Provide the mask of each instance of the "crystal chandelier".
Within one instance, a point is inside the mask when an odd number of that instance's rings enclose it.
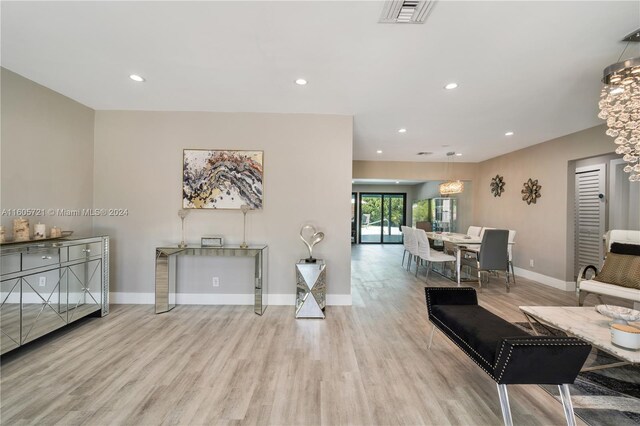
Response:
[[[604,86],[601,93],[599,104],[600,112],[597,117],[606,120],[607,128],[606,135],[613,137],[616,145],[616,154],[624,155],[623,160],[628,163],[624,168],[625,172],[629,173],[629,181],[634,182],[640,181],[640,57],[636,57],[605,67],[603,80]],[[640,30],[623,39],[628,42],[635,41],[640,41]]]
[[[459,180],[454,181],[449,181],[439,184],[439,190],[441,195],[446,195],[457,194],[463,192],[464,186],[463,182]]]
[[[455,194],[462,193],[464,189],[464,185],[462,181],[458,180],[450,180],[439,185],[439,191],[441,195],[450,195]],[[449,152],[445,155],[451,160],[456,153],[454,152]],[[449,165],[450,161],[448,164]]]

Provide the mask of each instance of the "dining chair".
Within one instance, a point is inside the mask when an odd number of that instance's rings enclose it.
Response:
[[[418,243],[418,256],[416,264],[416,278],[418,275],[419,266],[422,261],[426,261],[426,270],[425,281],[427,281],[432,262],[456,262],[456,257],[445,253],[434,250],[430,247],[429,240],[424,230],[419,229],[415,231]]]
[[[403,245],[404,249],[403,256],[401,264],[404,266],[405,257],[408,251],[407,244],[408,239],[406,230],[407,226],[403,225],[401,225],[401,232],[403,236]]]
[[[481,244],[480,249],[475,251],[478,274],[478,280],[480,289],[482,289],[482,272],[501,271],[505,271],[506,275],[506,291],[510,292],[510,280],[508,246],[509,230],[488,229],[484,232]]]
[[[513,263],[513,254],[512,256],[513,246],[515,239],[516,231],[514,230],[509,230],[508,241],[508,259],[509,265],[511,269],[511,276],[513,280],[513,283],[516,284],[514,268]]]
[[[484,233],[488,230],[493,230],[497,228],[487,227],[482,227],[482,229],[480,231],[479,238],[482,239],[484,235]]]
[[[415,234],[416,230],[412,228],[407,226],[403,226],[402,228],[403,236],[403,242],[405,250],[403,254],[403,258],[402,263],[404,266],[404,260],[406,253],[409,253],[409,256],[407,264],[407,270],[410,270],[411,264],[414,258],[418,256],[418,243]]]
[[[494,229],[496,228],[484,227],[480,227],[470,226],[468,230],[467,235],[478,238],[479,238],[481,241],[486,230]],[[480,244],[466,244],[467,251],[471,251],[476,252],[480,249]],[[471,234],[472,231],[476,232],[476,234]]]
[[[479,237],[482,229],[482,227],[476,226],[469,226],[467,231],[467,235],[473,237]]]

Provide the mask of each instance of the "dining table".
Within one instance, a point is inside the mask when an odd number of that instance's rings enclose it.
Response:
[[[427,238],[434,241],[439,241],[446,242],[454,246],[454,252],[456,259],[456,273],[455,280],[460,287],[461,279],[461,263],[462,251],[470,245],[474,245],[479,247],[482,241],[479,237],[475,237],[459,233],[437,232],[426,232]]]

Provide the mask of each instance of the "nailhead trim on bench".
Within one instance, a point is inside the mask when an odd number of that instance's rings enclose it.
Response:
[[[540,339],[542,343],[514,343],[503,341],[501,347],[500,351],[495,363],[494,368],[499,365],[499,361],[503,350],[505,345],[508,343],[512,346],[511,347],[499,376],[496,381],[500,381],[509,363],[514,347],[519,346],[591,346],[583,342],[577,342],[576,339],[555,339],[551,338],[550,340]],[[552,341],[562,342],[566,342],[561,344],[559,343],[547,343]]]

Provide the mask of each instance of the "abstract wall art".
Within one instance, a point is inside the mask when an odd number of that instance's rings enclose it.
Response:
[[[263,151],[214,150],[184,149],[183,154],[183,188],[182,192],[183,208],[206,209],[239,209],[244,204],[249,205],[251,209],[261,209],[263,202]]]

